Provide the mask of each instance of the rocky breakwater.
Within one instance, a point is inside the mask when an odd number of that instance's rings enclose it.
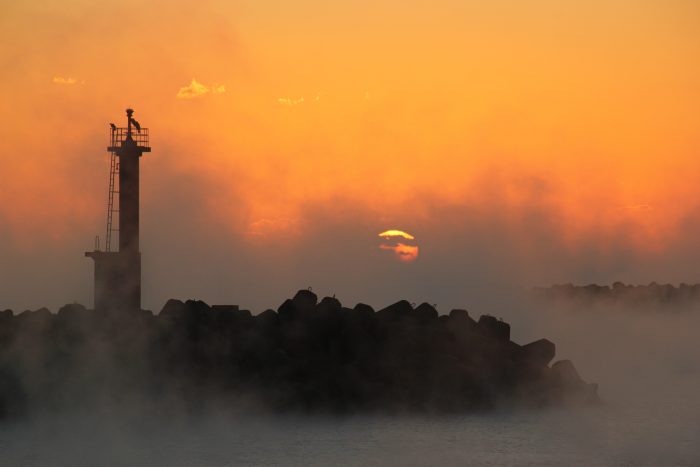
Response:
[[[350,413],[359,412],[462,412],[514,406],[536,407],[597,401],[597,385],[584,383],[569,360],[551,364],[556,346],[545,338],[523,346],[510,341],[510,325],[489,315],[473,320],[465,310],[454,310],[443,316],[427,303],[415,307],[403,300],[378,311],[363,303],[347,309],[335,298],[325,297],[319,302],[316,295],[303,289],[276,309],[254,315],[235,306],[210,306],[203,302],[170,300],[157,316],[145,311],[133,314],[105,315],[71,304],[54,314],[44,310],[20,313],[0,312],[0,416],[12,416],[38,411],[134,402],[152,404],[168,402],[189,408],[210,406],[285,411]]]

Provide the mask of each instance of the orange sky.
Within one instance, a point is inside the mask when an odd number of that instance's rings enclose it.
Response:
[[[424,235],[474,221],[518,232],[518,251],[531,251],[525,215],[533,210],[548,220],[552,237],[572,252],[592,243],[612,248],[623,242],[639,255],[659,255],[678,244],[699,205],[700,85],[700,3],[690,0],[491,1],[439,0],[430,1],[358,0],[347,2],[250,0],[242,1],[97,2],[65,1],[4,2],[0,7],[1,156],[0,219],[5,248],[14,251],[65,245],[69,238],[90,248],[94,234],[102,234],[106,188],[108,122],[124,123],[123,109],[132,105],[140,122],[151,129],[153,152],[144,158],[144,200],[152,209],[188,211],[254,249],[282,251],[304,243],[318,226],[343,225],[314,213],[335,217],[351,210],[373,239],[383,229],[398,228]],[[191,205],[177,197],[192,189]],[[442,213],[453,208],[462,214],[445,218]],[[431,253],[421,243],[421,258]]]

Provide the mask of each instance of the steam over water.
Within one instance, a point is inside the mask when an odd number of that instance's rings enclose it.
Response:
[[[0,446],[4,465],[116,466],[155,465],[182,466],[309,465],[318,466],[341,465],[386,465],[407,466],[434,465],[555,466],[576,465],[599,466],[698,466],[700,461],[697,444],[699,435],[697,395],[694,400],[677,398],[650,407],[636,400],[613,406],[565,411],[527,412],[449,417],[353,417],[349,418],[267,417],[243,418],[217,417],[169,420],[136,417],[101,419],[93,416],[58,418],[4,425],[0,431]]]
[[[417,466],[421,465],[608,466],[700,466],[700,347],[698,336],[700,313],[692,310],[684,313],[639,313],[614,309],[564,310],[560,304],[548,308],[542,305],[513,307],[502,315],[513,324],[513,340],[523,343],[539,337],[551,338],[557,345],[557,358],[572,358],[584,379],[600,383],[601,406],[535,411],[496,412],[454,416],[422,415],[324,417],[297,415],[242,415],[219,412],[171,415],[155,408],[107,407],[100,413],[85,413],[78,408],[73,413],[0,423],[0,457],[3,465],[63,465],[67,466],[122,465],[216,466],[267,465],[378,465]]]

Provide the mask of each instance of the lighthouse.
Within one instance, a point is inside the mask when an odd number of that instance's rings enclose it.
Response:
[[[140,208],[140,159],[143,153],[150,152],[148,128],[143,128],[134,118],[132,109],[126,109],[127,127],[121,127],[111,124],[110,145],[107,149],[110,154],[110,172],[107,213],[107,227],[105,249],[101,251],[98,239],[94,251],[85,252],[85,256],[94,259],[94,310],[108,312],[137,311],[141,309],[141,258],[139,234]],[[118,251],[112,251],[112,241],[114,232],[118,234]],[[114,216],[118,217],[117,228],[114,227]]]

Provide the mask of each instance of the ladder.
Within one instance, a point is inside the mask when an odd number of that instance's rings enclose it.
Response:
[[[110,252],[111,248],[112,233],[119,230],[114,228],[113,227],[113,214],[119,211],[114,208],[114,195],[119,192],[115,190],[115,179],[119,172],[119,164],[115,150],[110,153],[110,173],[109,182],[108,205],[107,213],[106,246],[106,251]],[[112,129],[111,136],[111,143],[110,147],[116,148],[116,139],[115,131]]]

